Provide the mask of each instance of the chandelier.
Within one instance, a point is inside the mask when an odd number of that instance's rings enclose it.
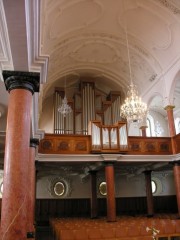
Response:
[[[131,82],[129,86],[128,87],[129,89],[127,93],[127,98],[126,98],[124,103],[121,107],[120,116],[125,119],[127,119],[128,122],[142,122],[145,117],[147,113],[147,107],[146,103],[142,102],[141,98],[138,95],[138,93],[137,88],[135,84],[133,84],[132,77],[131,66],[130,61],[129,46],[127,34],[127,27],[125,27],[126,38],[128,58],[129,70],[130,82]]]
[[[65,79],[65,95],[63,100],[62,101],[62,105],[59,106],[57,110],[59,110],[57,111],[63,115],[63,117],[65,117],[72,112],[72,109],[70,105],[68,105],[68,103],[66,95],[66,77]]]
[[[72,112],[71,106],[69,105],[68,104],[66,95],[65,95],[63,100],[62,101],[62,105],[58,107],[58,112],[59,112],[64,116],[62,117],[66,117],[66,115]]]
[[[138,92],[136,87],[132,82],[129,86],[129,89],[127,93],[127,98],[126,98],[124,103],[121,107],[121,117],[127,119],[128,122],[139,122],[143,121],[143,120],[147,113],[147,107],[146,103],[142,102],[140,97],[138,96]]]

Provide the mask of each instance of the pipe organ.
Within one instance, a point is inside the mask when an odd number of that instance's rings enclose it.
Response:
[[[57,111],[58,106],[60,106],[64,97],[64,89],[60,88],[55,88],[54,99],[54,134],[79,134],[88,135],[88,125],[90,121],[96,120],[100,121],[105,125],[112,125],[116,123],[121,120],[120,117],[120,109],[121,101],[120,92],[115,91],[111,91],[109,95],[107,95],[100,90],[96,88],[94,81],[81,81],[79,85],[79,91],[75,92],[72,100],[68,100],[68,103],[71,107],[73,111],[65,117]],[[112,130],[112,136],[115,134]]]
[[[104,125],[99,121],[91,121],[89,124],[88,134],[91,135],[91,148],[92,152],[127,152],[128,150],[128,139],[127,126],[126,122],[119,122],[114,125]]]
[[[73,122],[74,117],[74,113],[73,111],[65,117],[60,113],[57,110],[60,105],[62,105],[62,101],[65,95],[64,90],[60,88],[56,88],[55,90],[54,99],[54,133],[57,134],[74,134],[74,120]],[[68,103],[71,107],[73,110],[73,103],[72,101],[68,101]]]

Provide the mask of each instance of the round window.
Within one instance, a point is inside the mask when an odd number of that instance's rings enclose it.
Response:
[[[156,193],[157,189],[157,185],[155,181],[153,180],[151,181],[152,193]]]
[[[54,184],[54,188],[53,189],[56,196],[62,196],[65,192],[65,186],[63,182],[59,181]]]
[[[99,191],[101,195],[106,196],[107,195],[106,182],[101,182],[99,185]]]
[[[0,192],[2,195],[3,191],[3,181],[0,185]]]

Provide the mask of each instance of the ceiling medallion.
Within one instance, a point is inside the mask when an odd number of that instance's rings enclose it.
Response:
[[[127,93],[127,98],[126,98],[124,103],[121,107],[120,116],[125,119],[127,119],[128,122],[142,122],[145,117],[147,113],[147,107],[146,103],[142,102],[140,96],[139,98],[137,89],[132,80],[132,76],[130,60],[129,47],[128,39],[127,34],[127,27],[125,27],[125,29],[127,48],[129,69],[130,81],[129,89]]]

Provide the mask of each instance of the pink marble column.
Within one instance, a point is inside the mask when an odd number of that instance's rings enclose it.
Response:
[[[16,72],[10,71],[4,71],[3,75],[6,88],[9,92],[9,99],[7,123],[4,168],[3,192],[1,218],[1,240],[23,240],[27,238],[27,217],[28,211],[26,201],[27,203],[28,179],[29,174],[28,172],[29,150],[30,127],[32,95],[34,92],[39,90],[39,74],[35,73]]]
[[[112,222],[116,221],[116,207],[115,194],[115,190],[114,173],[114,163],[112,162],[108,162],[110,163],[106,163],[105,168],[106,181],[107,191],[107,221]]]
[[[180,218],[180,163],[178,162],[176,162],[173,167],[174,177],[175,183],[176,195],[177,201],[178,211],[178,215]]]
[[[146,137],[147,135],[146,134],[146,130],[147,126],[141,126],[140,128],[142,133],[142,137]]]
[[[29,177],[28,181],[28,185],[27,202],[27,207],[29,210],[27,216],[27,237],[33,239],[35,239],[35,203],[36,193],[35,195],[36,187],[36,176],[35,161],[36,147],[39,143],[39,140],[34,138],[30,139],[30,149],[29,156],[28,173],[28,177]]]
[[[169,129],[170,137],[172,137],[176,135],[175,125],[174,123],[174,119],[173,110],[174,106],[170,105],[169,105],[165,107],[165,109],[167,112],[168,121]],[[173,139],[171,139],[172,147],[172,151],[174,155],[176,153],[176,149],[175,144]]]
[[[91,218],[97,218],[98,214],[98,209],[97,194],[97,171],[90,171],[91,181]]]
[[[144,171],[146,184],[146,191],[147,207],[147,215],[148,217],[152,217],[154,214],[154,207],[153,196],[152,192],[151,177],[151,170],[146,170],[148,171]]]

